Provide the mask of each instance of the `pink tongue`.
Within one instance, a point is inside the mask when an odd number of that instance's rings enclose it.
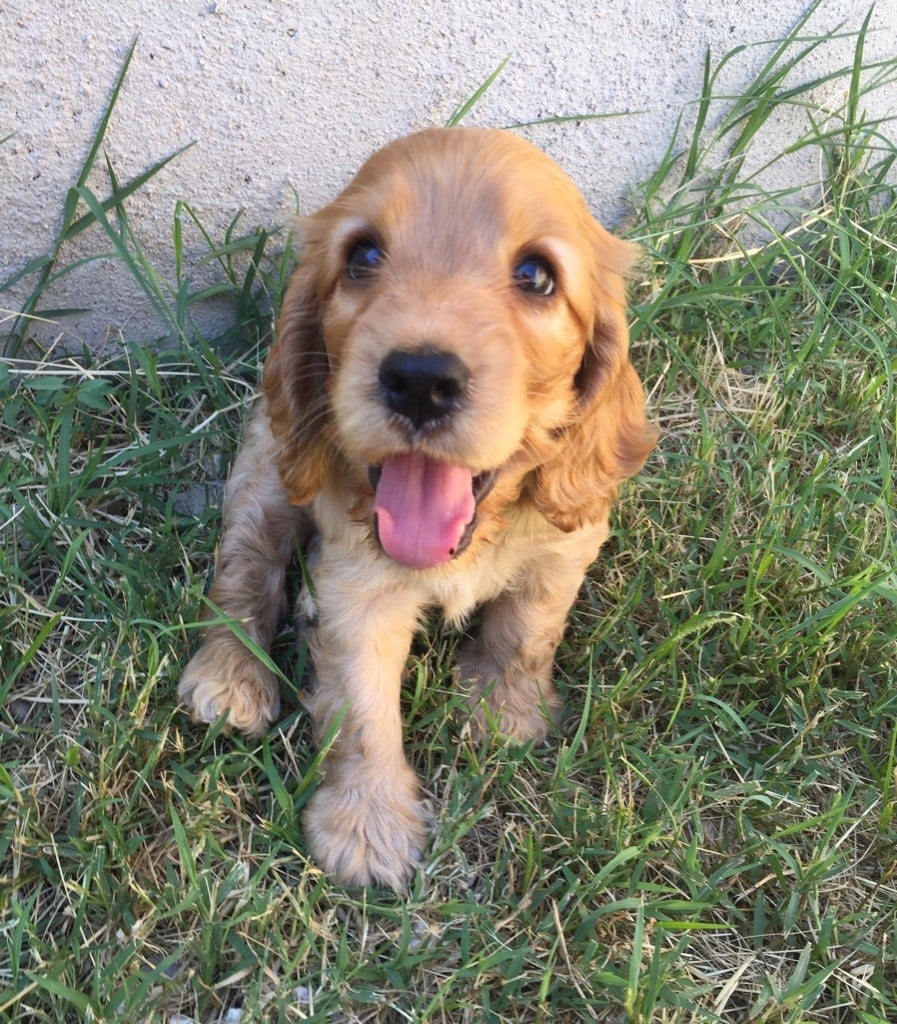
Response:
[[[444,563],[451,558],[475,512],[471,471],[462,467],[454,466],[414,452],[389,457],[384,463],[376,492],[374,510],[376,514],[379,539],[384,551],[397,562],[410,568],[423,569]]]

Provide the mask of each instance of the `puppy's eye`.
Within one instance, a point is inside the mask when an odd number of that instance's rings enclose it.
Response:
[[[364,239],[355,243],[349,251],[347,262],[347,276],[353,280],[361,280],[370,277],[384,259],[384,253],[377,245],[368,239]]]
[[[555,279],[551,267],[543,258],[533,256],[523,259],[516,267],[514,273],[514,280],[516,285],[521,291],[538,296],[546,297],[551,295],[555,290]]]

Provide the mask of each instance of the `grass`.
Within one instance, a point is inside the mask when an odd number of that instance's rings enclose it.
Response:
[[[839,110],[818,110],[801,59],[821,43],[797,27],[742,96],[718,99],[721,65],[708,64],[695,132],[675,139],[659,171],[633,194],[631,234],[646,247],[645,273],[634,290],[633,352],[664,434],[659,450],[625,496],[612,538],[584,587],[558,662],[570,720],[547,748],[472,747],[463,737],[464,713],[449,680],[456,637],[437,629],[414,648],[405,694],[408,749],[440,821],[422,869],[407,896],[333,886],[307,858],[299,819],[318,765],[296,694],[302,663],[285,631],[275,655],[285,671],[286,716],[260,744],[191,726],[176,705],[176,678],[196,631],[212,561],[219,511],[201,500],[220,481],[233,454],[265,344],[266,308],[276,308],[288,267],[285,240],[236,228],[214,243],[179,203],[173,233],[178,275],[170,284],[150,267],[128,222],[121,187],[102,201],[80,180],[63,220],[102,232],[125,265],[155,295],[167,346],[128,345],[113,358],[30,349],[29,328],[53,275],[65,272],[65,230],[50,262],[31,265],[33,289],[14,339],[20,358],[0,362],[0,618],[0,1018],[14,1021],[653,1022],[883,1023],[897,1019],[897,552],[893,469],[897,423],[897,236],[892,175],[897,147],[863,109],[869,92],[897,75],[897,61],[872,67],[863,57],[866,26],[855,36],[855,63],[829,79],[845,99]],[[769,193],[751,167],[756,144],[784,106],[803,111],[805,130],[781,146],[815,155],[821,174],[797,193]],[[184,228],[198,236],[217,275],[214,291],[234,303],[234,330],[203,339],[189,313],[206,295],[182,257]]]

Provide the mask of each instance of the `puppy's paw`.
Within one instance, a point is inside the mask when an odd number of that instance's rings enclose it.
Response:
[[[562,701],[550,680],[537,679],[512,668],[501,668],[481,652],[463,648],[459,660],[459,673],[468,692],[468,700],[472,710],[469,726],[472,737],[479,742],[495,731],[516,743],[534,741],[538,744],[546,740],[552,725],[560,719],[563,707]]]
[[[225,637],[209,636],[185,668],[178,687],[179,697],[197,720],[212,723],[226,712],[228,725],[253,736],[262,735],[279,714],[280,702],[276,677],[241,642],[229,634]]]
[[[418,794],[418,781],[409,767],[406,774],[387,785],[382,779],[372,786],[324,783],[310,800],[304,818],[307,843],[314,860],[335,880],[345,885],[377,885],[400,891],[408,885],[420,860],[428,835],[428,826]]]

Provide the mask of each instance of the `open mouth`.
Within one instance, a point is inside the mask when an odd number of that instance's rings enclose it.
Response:
[[[441,565],[455,557],[469,544],[475,528],[477,506],[493,487],[498,474],[497,468],[474,475],[470,469],[432,458],[417,452],[407,452],[388,457],[381,465],[369,467],[369,478],[375,489],[374,532],[386,555],[408,568],[423,569]]]

